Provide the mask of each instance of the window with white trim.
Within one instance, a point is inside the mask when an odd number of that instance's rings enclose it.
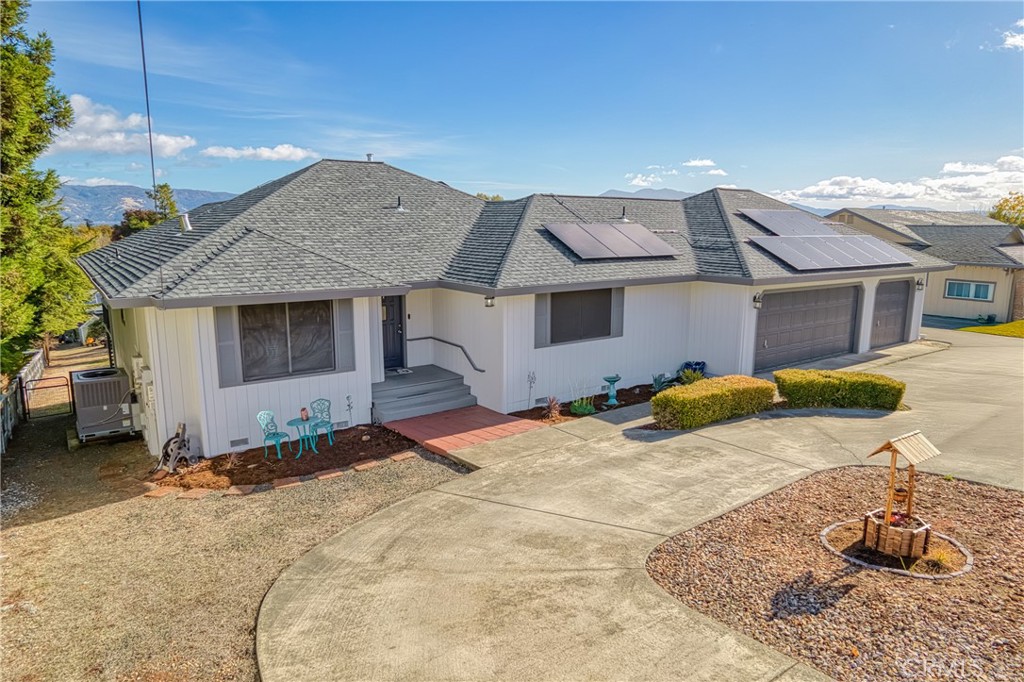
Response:
[[[988,282],[978,282],[954,280],[946,280],[945,287],[945,298],[970,300],[991,302],[994,297],[994,292],[995,284]]]

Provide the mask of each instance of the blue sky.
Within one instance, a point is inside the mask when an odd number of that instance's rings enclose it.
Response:
[[[611,188],[663,187],[697,192],[719,184],[747,187],[818,207],[891,203],[977,209],[1024,182],[1024,12],[1020,3],[515,3],[143,2],[153,121],[160,177],[176,187],[239,192],[322,158],[374,158],[464,189],[514,197],[537,191],[592,194]],[[56,86],[72,97],[79,122],[39,162],[74,183],[150,183],[135,2],[37,2],[30,8],[29,29],[48,32],[56,45]]]

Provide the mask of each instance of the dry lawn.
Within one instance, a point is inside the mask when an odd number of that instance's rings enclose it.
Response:
[[[96,477],[101,471],[129,471],[147,461],[140,442],[89,446],[73,454],[59,453],[65,420],[55,418],[56,429],[37,421],[14,442],[11,468],[5,456],[4,487],[18,483],[18,476],[37,477],[32,483],[40,502],[9,515],[1,534],[3,680],[258,680],[254,654],[254,627],[260,601],[282,569],[323,540],[384,507],[459,475],[451,466],[430,455],[292,488],[240,497],[225,497],[216,492],[198,500],[132,498]],[[71,472],[75,497],[60,496],[61,470]],[[61,499],[73,513],[60,514]],[[59,475],[43,475],[55,467]]]

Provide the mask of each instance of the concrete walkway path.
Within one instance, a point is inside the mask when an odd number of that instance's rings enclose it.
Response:
[[[485,679],[800,680],[823,679],[817,672],[680,604],[657,587],[645,572],[648,552],[667,538],[820,469],[864,462],[864,456],[887,438],[920,427],[944,454],[929,462],[931,470],[1001,485],[1024,488],[1021,410],[1024,399],[1024,345],[1022,341],[960,332],[941,332],[951,349],[889,365],[884,372],[910,383],[906,400],[913,410],[891,414],[846,412],[808,416],[779,412],[684,433],[631,429],[642,411],[620,414],[625,424],[587,419],[461,450],[485,449],[486,468],[390,507],[319,546],[283,573],[263,602],[257,626],[257,651],[262,679],[267,680],[481,680]],[[497,444],[520,440],[519,452],[495,452]]]

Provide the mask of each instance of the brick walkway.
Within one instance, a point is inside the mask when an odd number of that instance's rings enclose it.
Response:
[[[385,423],[384,426],[398,432],[422,445],[435,454],[446,455],[455,450],[544,427],[542,423],[508,416],[480,406],[464,408]]]

